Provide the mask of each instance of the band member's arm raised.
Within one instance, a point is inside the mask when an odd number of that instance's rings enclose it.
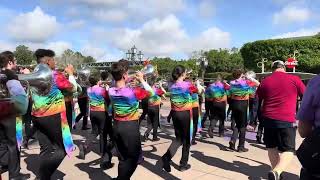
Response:
[[[70,82],[65,76],[63,73],[56,71],[54,75],[54,80],[59,89],[63,91],[68,91],[72,92],[74,87],[73,86]]]

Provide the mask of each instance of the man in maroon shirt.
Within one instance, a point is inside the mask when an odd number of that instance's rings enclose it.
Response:
[[[259,99],[259,103],[262,103],[262,115],[264,122],[265,132],[264,137],[264,141],[268,150],[268,154],[272,169],[268,175],[268,180],[279,180],[281,174],[290,163],[294,155],[295,147],[296,128],[295,125],[296,117],[295,119],[297,97],[303,95],[305,87],[300,78],[296,76],[285,73],[285,65],[283,61],[275,61],[272,65],[274,72],[263,80],[258,89],[257,92]]]

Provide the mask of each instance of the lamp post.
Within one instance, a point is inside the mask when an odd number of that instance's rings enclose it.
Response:
[[[266,58],[262,58],[260,62],[257,63],[257,67],[261,68],[261,72],[264,73],[265,71],[265,64],[268,60]]]
[[[198,66],[200,65],[201,69],[201,78],[204,79],[204,76],[206,68],[208,65],[208,61],[205,55],[204,54],[203,52],[201,56],[196,63],[197,67]]]
[[[126,56],[127,60],[135,62],[138,60],[138,61],[142,61],[143,59],[143,54],[142,52],[137,50],[136,46],[134,45],[133,47],[126,52]]]

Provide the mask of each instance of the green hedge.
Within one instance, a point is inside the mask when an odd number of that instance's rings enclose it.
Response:
[[[251,43],[246,43],[240,50],[242,56],[244,60],[244,64],[247,69],[252,69],[258,72],[262,71],[257,67],[257,63],[263,58],[267,58],[268,60],[265,67],[268,68],[265,70],[270,70],[272,61],[279,60],[286,61],[290,54],[293,54],[294,50],[298,50],[300,54],[297,58],[298,62],[297,70],[304,72],[319,73],[320,69],[320,35],[315,36],[283,39],[267,40],[256,41]]]
[[[226,72],[214,72],[212,73],[206,73],[205,76],[205,80],[209,80],[214,79],[218,77],[218,75],[221,75],[223,79],[227,80],[231,80],[232,78],[232,73]]]

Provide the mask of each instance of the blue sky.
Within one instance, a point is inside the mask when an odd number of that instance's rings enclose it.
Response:
[[[263,39],[310,35],[320,32],[320,0],[195,0],[61,0],[30,0],[26,1],[16,0],[2,0],[0,6],[0,22],[4,28],[0,28],[0,50],[13,49],[16,45],[24,44],[33,49],[42,47],[54,49],[58,55],[68,48],[79,51],[86,55],[93,56],[101,61],[121,58],[126,50],[135,44],[138,48],[143,51],[146,57],[161,56],[169,56],[175,58],[188,58],[194,51],[221,48],[241,47],[244,43]]]

